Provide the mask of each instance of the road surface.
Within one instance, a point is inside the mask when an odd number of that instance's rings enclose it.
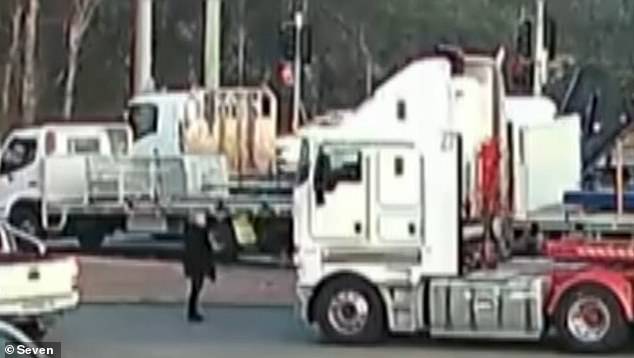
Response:
[[[207,321],[200,325],[189,325],[184,322],[182,307],[175,305],[84,305],[77,311],[63,318],[45,340],[62,342],[63,358],[111,358],[118,357],[141,358],[251,358],[287,358],[330,358],[335,357],[358,358],[408,357],[443,358],[534,358],[565,357],[548,345],[534,343],[526,344],[473,343],[449,341],[442,342],[408,338],[393,339],[381,346],[356,348],[329,346],[320,343],[311,332],[298,322],[289,307],[206,307]],[[611,357],[632,357],[634,349]]]
[[[179,303],[185,300],[187,287],[183,274],[182,264],[177,261],[149,260],[135,260],[116,258],[86,256],[79,258],[80,266],[80,286],[83,303]],[[293,271],[275,268],[234,266],[219,266],[216,284],[207,284],[202,298],[204,302],[247,305],[259,304],[276,305],[293,305],[295,290],[294,286],[295,276]]]

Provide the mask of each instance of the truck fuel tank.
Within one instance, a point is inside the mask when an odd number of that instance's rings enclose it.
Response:
[[[430,313],[430,331],[433,336],[446,337],[466,336],[488,338],[527,339],[539,339],[544,328],[544,318],[542,309],[545,292],[545,280],[542,276],[521,275],[508,271],[495,271],[471,274],[463,278],[441,278],[431,280],[429,295]]]

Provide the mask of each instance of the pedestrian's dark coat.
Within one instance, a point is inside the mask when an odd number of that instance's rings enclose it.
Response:
[[[185,234],[184,252],[183,261],[184,269],[186,277],[199,276],[208,276],[213,282],[216,277],[215,262],[212,247],[208,237],[207,230],[194,226],[189,226]]]

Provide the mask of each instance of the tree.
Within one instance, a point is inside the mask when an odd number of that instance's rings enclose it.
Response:
[[[94,16],[95,11],[103,0],[73,0],[66,28],[67,62],[64,91],[63,117],[69,120],[73,112],[75,84],[78,70],[79,60],[79,56],[83,39],[89,27]]]
[[[2,93],[1,114],[5,121],[8,117],[11,104],[11,86],[13,82],[15,68],[18,63],[20,52],[20,47],[22,35],[22,22],[24,14],[24,2],[19,0],[13,2],[13,6],[11,18],[11,38],[4,70]],[[6,125],[9,123],[3,122],[2,125]]]
[[[36,72],[37,37],[39,10],[39,0],[29,0],[28,11],[27,9],[24,25],[24,48],[23,59],[24,67],[22,81],[21,110],[23,124],[31,124],[35,122],[35,118],[37,107],[36,80]]]
[[[247,34],[245,12],[246,14],[246,7],[245,0],[239,0],[238,7],[238,50],[238,85],[244,85],[245,77],[245,66],[246,46]]]

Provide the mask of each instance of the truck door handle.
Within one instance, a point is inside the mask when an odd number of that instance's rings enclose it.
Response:
[[[360,234],[362,229],[362,226],[360,222],[355,222],[354,227],[355,234]]]
[[[408,231],[411,236],[415,235],[416,231],[416,227],[414,223],[409,223],[408,227]]]

